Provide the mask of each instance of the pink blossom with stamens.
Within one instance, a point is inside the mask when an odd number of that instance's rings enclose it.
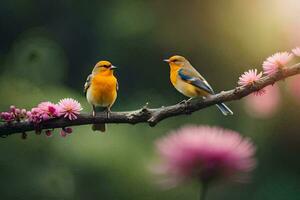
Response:
[[[60,108],[60,116],[64,116],[64,118],[68,118],[69,120],[73,120],[77,119],[77,117],[82,109],[81,104],[77,101],[73,99],[69,98],[65,98],[65,99],[60,100],[59,104],[58,104]]]
[[[255,148],[250,139],[244,138],[237,132],[217,127],[203,126],[187,126],[172,132],[167,136],[157,141],[156,146],[161,159],[161,161],[155,168],[155,173],[166,176],[164,183],[170,186],[174,186],[183,181],[191,179],[200,180],[206,182],[225,178],[237,180],[248,174],[255,166],[256,162],[254,156],[255,152]]]
[[[300,47],[295,47],[297,48],[292,49],[293,54],[296,56],[300,57]]]
[[[51,118],[54,118],[59,116],[59,106],[50,102],[43,102],[39,104],[38,107],[40,109],[40,113],[43,119],[43,120],[47,120]]]
[[[278,110],[280,103],[281,99],[280,92],[279,88],[277,84],[274,85],[270,85],[264,88],[265,92],[265,94],[261,96],[257,96],[250,94],[249,96],[245,97],[245,108],[248,114],[254,117],[259,118],[268,118],[273,116]]]
[[[275,74],[277,72],[281,69],[287,66],[285,65],[287,64],[292,60],[293,56],[294,55],[288,52],[278,52],[280,53],[275,53],[275,54],[269,57],[263,62],[263,66],[264,74],[271,75]]]
[[[261,71],[258,75],[257,73],[257,69],[251,69],[247,71],[242,74],[239,78],[238,84],[242,86],[246,86],[251,85],[258,81],[262,76],[262,72]],[[262,89],[258,91],[256,91],[252,94],[257,95],[263,95],[265,91]]]

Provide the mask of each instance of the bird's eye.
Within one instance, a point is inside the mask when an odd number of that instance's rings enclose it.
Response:
[[[179,60],[175,59],[171,62],[177,62]]]

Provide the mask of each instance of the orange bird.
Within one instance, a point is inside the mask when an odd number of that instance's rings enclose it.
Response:
[[[84,92],[86,96],[88,102],[92,105],[93,111],[93,116],[96,116],[96,107],[100,107],[106,109],[107,113],[107,119],[110,115],[110,109],[114,103],[117,97],[118,83],[116,78],[114,75],[114,70],[116,67],[112,65],[109,61],[99,61],[95,66],[92,72],[88,77],[84,86]],[[92,129],[94,131],[98,130],[104,132],[106,128],[105,124],[93,124]]]

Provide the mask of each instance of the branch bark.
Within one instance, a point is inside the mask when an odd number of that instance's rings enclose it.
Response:
[[[126,123],[130,124],[147,123],[151,126],[154,126],[161,121],[167,118],[185,114],[189,114],[207,107],[220,103],[231,101],[238,100],[250,94],[276,82],[286,78],[300,73],[300,63],[284,69],[271,76],[265,76],[255,83],[249,86],[237,87],[231,90],[221,92],[205,99],[198,99],[185,103],[181,103],[169,106],[158,108],[148,108],[147,104],[142,108],[137,110],[124,112],[112,112],[108,119],[106,113],[97,113],[97,117],[94,117],[90,114],[82,114],[78,116],[78,119],[71,121],[65,118],[52,119],[41,123],[40,126],[41,129],[50,129],[67,127],[99,123]],[[17,122],[8,124],[8,123],[0,125],[0,137],[4,137],[16,133],[22,133],[35,130],[34,124],[27,122]]]

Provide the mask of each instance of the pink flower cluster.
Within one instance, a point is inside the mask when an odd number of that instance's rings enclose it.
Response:
[[[44,102],[40,103],[37,107],[32,108],[30,112],[27,112],[28,120],[34,123],[39,123],[42,121],[44,121],[52,118],[56,118],[62,116],[69,119],[69,120],[73,120],[77,119],[77,117],[82,109],[81,104],[77,101],[73,99],[69,98],[65,98],[65,99],[60,100],[58,104],[54,104],[50,102]]]
[[[38,106],[33,108],[29,111],[22,109],[16,108],[15,106],[11,106],[9,112],[0,112],[0,117],[3,121],[8,123],[24,121],[28,121],[34,123],[38,128],[39,123],[55,118],[62,117],[66,118],[70,120],[75,120],[80,113],[82,109],[81,104],[77,101],[73,99],[69,98],[61,99],[58,104],[56,104],[49,102],[41,102]],[[63,128],[60,135],[64,137],[73,132],[71,128]],[[53,131],[50,130],[46,130],[46,135],[51,136]]]
[[[255,148],[250,139],[244,138],[237,132],[216,127],[202,126],[187,126],[173,132],[164,138],[158,140],[156,144],[161,161],[155,168],[155,173],[161,174],[166,176],[166,180],[163,182],[169,186],[173,186],[183,181],[190,179],[195,178],[204,182],[209,182],[215,180],[227,178],[241,181],[255,166],[256,162],[254,158]]]
[[[27,115],[27,111],[24,109],[16,108],[16,107],[12,105],[11,107],[10,105],[10,108],[8,112],[1,112],[0,114],[0,118],[4,121],[9,123],[15,121],[24,121],[22,120],[26,119]]]
[[[295,47],[297,48],[292,49],[292,53],[286,52],[280,52],[276,53],[269,57],[263,62],[262,67],[265,75],[272,75],[276,73],[280,70],[286,67],[288,63],[292,60],[294,56],[299,56],[300,58],[300,47]],[[252,69],[248,71],[243,73],[239,78],[238,84],[242,86],[250,85],[255,83],[257,81],[262,77],[262,72],[258,73],[257,74],[257,69]]]
[[[50,102],[43,102],[38,105],[38,106],[31,109],[31,111],[27,112],[27,115],[30,122],[37,123],[48,120],[52,118],[56,118],[60,116],[60,107],[57,105]]]
[[[279,52],[269,57],[264,61],[262,65],[263,71],[258,73],[257,69],[251,69],[243,73],[239,78],[238,85],[243,86],[250,86],[254,84],[262,78],[263,74],[268,75],[272,75],[276,74],[279,70],[284,70],[295,56],[300,57],[300,47],[297,47],[291,50],[292,53],[288,52]],[[253,92],[254,96],[252,95],[248,96],[246,99],[247,112],[251,113],[255,111],[255,115],[264,117],[268,116],[275,111],[279,103],[280,96],[278,87],[272,88],[277,85],[273,85],[263,89]],[[271,92],[265,97],[254,97],[257,96],[261,96],[266,94],[267,92]]]

